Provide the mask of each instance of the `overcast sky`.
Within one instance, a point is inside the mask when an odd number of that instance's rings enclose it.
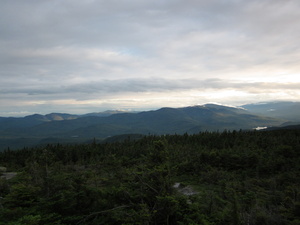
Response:
[[[215,102],[232,105],[275,100],[287,100],[300,101],[300,0],[134,0],[0,0],[0,116],[21,116],[36,113],[45,114],[53,112],[64,112],[78,114],[103,111],[108,109],[145,110],[167,106],[178,107]]]

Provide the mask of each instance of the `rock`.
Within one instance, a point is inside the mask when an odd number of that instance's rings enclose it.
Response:
[[[178,182],[179,183],[175,183],[173,186],[173,188],[177,189],[176,190],[184,195],[189,196],[193,195],[198,194],[198,192],[194,190],[191,186],[185,186]]]
[[[6,172],[2,173],[2,176],[0,178],[3,178],[7,180],[11,179],[17,175],[17,173],[15,172]]]

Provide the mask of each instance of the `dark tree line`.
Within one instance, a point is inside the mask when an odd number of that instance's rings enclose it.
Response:
[[[127,140],[120,142],[99,144],[95,143],[78,145],[48,145],[44,147],[26,148],[16,151],[7,150],[0,153],[0,165],[19,173],[16,177],[9,180],[0,177],[0,224],[10,225],[30,224],[34,225],[101,224],[155,224],[184,225],[189,224],[218,225],[300,225],[300,130],[276,130],[274,131],[240,131],[206,132],[193,135],[182,135],[146,136],[139,140]],[[189,188],[193,194],[183,193],[180,189]],[[180,183],[180,188],[174,188],[174,183]]]

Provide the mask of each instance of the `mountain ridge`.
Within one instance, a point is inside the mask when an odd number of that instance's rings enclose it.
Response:
[[[270,102],[262,102],[243,105],[241,107],[255,114],[268,116],[272,117],[279,118],[295,122],[300,122],[300,102],[290,101],[274,101]]]
[[[30,144],[35,145],[40,143],[53,142],[80,142],[90,140],[94,138],[100,140],[117,135],[134,134],[140,134],[145,135],[152,134],[156,135],[167,134],[199,133],[205,131],[242,130],[252,129],[258,127],[263,127],[278,126],[289,121],[286,120],[268,117],[264,115],[257,115],[239,107],[232,107],[214,104],[199,105],[177,108],[166,107],[155,110],[131,113],[133,112],[113,111],[110,115],[104,116],[100,116],[92,114],[89,116],[75,115],[64,113],[52,113],[45,115],[34,114],[21,118],[12,118],[0,119],[0,149],[4,149],[8,147],[14,148],[18,148],[26,146]]]

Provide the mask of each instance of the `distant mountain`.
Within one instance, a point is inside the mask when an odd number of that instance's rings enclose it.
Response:
[[[251,113],[272,117],[279,118],[287,120],[294,122],[300,122],[300,102],[291,102],[277,101],[279,102],[275,102],[257,103],[244,105],[240,106],[247,110]]]
[[[35,114],[20,118],[10,117],[1,117],[0,120],[0,131],[14,129],[31,127],[46,122],[57,121],[66,120],[77,119],[78,117],[79,116],[69,114],[57,113],[52,113],[45,115]]]
[[[53,113],[45,115],[45,118],[49,121],[53,121],[68,120],[76,119],[80,116],[76,115],[74,115],[62,113]]]
[[[106,110],[108,111],[101,112],[97,112],[85,114],[80,116],[81,117],[95,116],[100,117],[106,117],[114,114],[127,113],[138,113],[137,111],[133,111],[121,110]]]
[[[260,116],[251,113],[246,109],[210,104],[205,105],[180,108],[162,108],[158,110],[148,111],[136,113],[113,113],[108,116],[79,116],[67,114],[62,114],[34,115],[21,118],[0,118],[0,148],[4,149],[8,147],[17,148],[29,145],[31,143],[32,145],[50,143],[60,143],[84,141],[95,138],[99,140],[118,135],[129,134],[170,134],[197,133],[203,131],[215,131],[247,129],[252,129],[258,127],[262,127],[279,126],[287,120],[277,119],[260,115]]]
[[[126,111],[116,110],[108,110],[108,111],[96,113],[91,113],[82,115],[78,115],[63,113],[52,113],[44,115],[36,114],[31,115],[23,117],[0,117],[0,131],[3,130],[10,129],[25,128],[30,127],[41,124],[47,122],[57,121],[68,120],[72,120],[77,119],[83,117],[89,117],[93,116],[102,117],[106,117],[111,115],[120,113],[124,113]]]
[[[281,126],[279,127],[270,127],[264,130],[300,130],[300,124],[298,124],[296,125]]]

